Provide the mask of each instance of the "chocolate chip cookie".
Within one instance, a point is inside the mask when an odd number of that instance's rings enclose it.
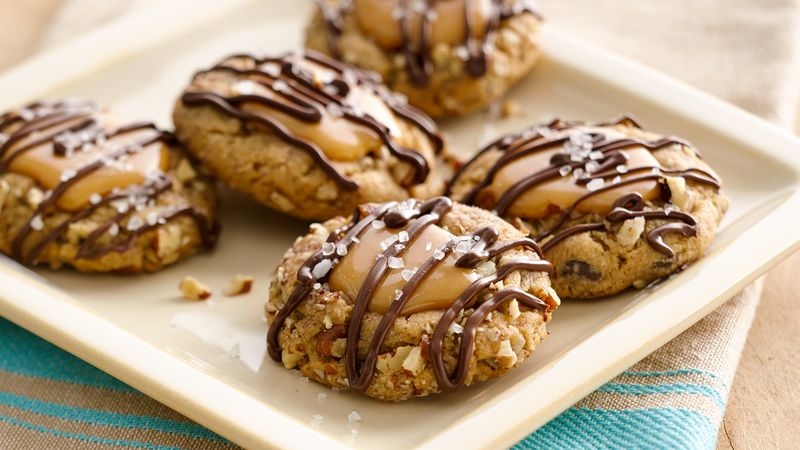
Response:
[[[353,65],[378,72],[390,88],[407,96],[410,103],[434,117],[461,115],[482,108],[506,93],[510,87],[530,72],[539,58],[538,35],[541,16],[526,0],[443,0],[436,1],[372,0],[319,0],[317,11],[306,31],[306,45]]]
[[[151,272],[178,261],[215,243],[217,229],[215,222],[216,196],[212,183],[195,168],[171,134],[161,130],[151,123],[122,121],[94,103],[80,100],[38,102],[0,115],[0,251],[25,264],[42,264],[56,268],[66,265],[86,272]]]
[[[727,209],[729,201],[720,193],[721,181],[692,144],[679,138],[647,132],[629,116],[596,124],[558,120],[506,136],[489,145],[463,166],[450,182],[448,192],[457,200],[491,210],[527,232],[539,243],[556,270],[552,284],[561,297],[592,298],[613,294],[632,286],[640,288],[657,279],[669,275],[701,257],[715,236],[718,225]]]
[[[296,368],[311,379],[338,389],[357,391],[382,400],[398,401],[439,392],[448,392],[505,374],[528,357],[547,335],[546,324],[560,302],[547,277],[553,266],[540,259],[540,248],[503,220],[481,209],[454,203],[443,196],[424,201],[410,200],[361,206],[351,218],[338,217],[312,226],[309,234],[297,240],[285,255],[272,283],[266,311],[270,326],[268,335],[269,355],[289,369]]]
[[[174,113],[176,134],[192,154],[223,182],[276,210],[299,218],[323,220],[351,210],[362,203],[405,199],[411,197],[426,198],[441,194],[446,176],[451,173],[440,161],[443,142],[438,129],[431,119],[386,89],[375,74],[353,68],[314,52],[304,52],[275,57],[233,56],[207,70],[198,73],[177,102]]]

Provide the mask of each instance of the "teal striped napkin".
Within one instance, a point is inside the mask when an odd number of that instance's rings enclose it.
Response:
[[[718,424],[724,411],[728,385],[735,365],[725,373],[709,369],[723,359],[735,359],[747,333],[730,333],[752,319],[755,302],[745,292],[652,356],[633,367],[516,445],[516,449],[637,448],[713,448]],[[233,444],[90,365],[4,319],[0,320],[0,448],[71,448],[212,449],[236,448]],[[699,334],[709,339],[720,339],[729,354],[710,355],[697,352],[692,359],[676,358],[673,350],[690,344]]]

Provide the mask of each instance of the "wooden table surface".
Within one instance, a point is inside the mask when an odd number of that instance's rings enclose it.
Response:
[[[800,330],[800,251],[769,272],[766,278],[764,293],[745,347],[730,395],[726,415],[719,433],[717,449],[800,448],[800,389],[796,386],[800,378]],[[36,50],[42,35],[54,18],[61,0],[39,0],[22,2],[17,0],[0,0],[0,10],[7,12],[0,16],[0,71],[31,55]],[[800,117],[796,131],[800,132]],[[0,105],[4,109],[13,105]]]

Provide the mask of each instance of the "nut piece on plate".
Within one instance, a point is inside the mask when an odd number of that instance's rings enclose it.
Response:
[[[312,51],[273,57],[240,55],[227,58],[208,70],[197,73],[176,104],[173,116],[178,140],[221,181],[275,210],[303,219],[324,220],[353,209],[361,203],[429,197],[441,194],[451,170],[438,127],[430,118],[382,85],[377,75],[351,67]]]
[[[306,30],[306,46],[325,53],[347,63],[379,73],[390,88],[405,95],[410,103],[434,117],[457,116],[483,108],[506,93],[511,87],[532,70],[540,55],[538,39],[541,16],[527,0],[454,0],[442,1],[358,0],[352,1],[320,0],[315,14]]]
[[[396,401],[457,389],[503,375],[529,357],[547,335],[546,325],[560,301],[548,281],[551,264],[541,259],[538,246],[500,218],[477,208],[454,203],[443,196],[424,201],[415,200],[362,205],[351,218],[337,217],[314,227],[287,251],[271,285],[269,302],[265,309],[269,324],[268,349],[272,359],[290,369],[297,368],[308,378],[340,390],[350,390],[383,400]]]
[[[238,274],[230,280],[229,284],[224,291],[224,295],[231,297],[232,296],[236,296],[248,294],[251,290],[254,282],[254,277],[250,276]]]
[[[212,293],[211,289],[192,276],[185,276],[178,286],[184,299],[188,300],[197,301],[205,300],[211,297]]]
[[[69,100],[65,101],[40,101],[0,115],[0,251],[26,265],[70,266],[80,271],[129,273],[152,272],[177,262],[213,245],[216,239],[216,194],[211,180],[196,170],[182,148],[168,132],[160,130],[153,123],[124,121],[91,101]],[[184,178],[180,173],[194,172],[194,177]]]
[[[678,270],[701,257],[712,241],[729,202],[722,194],[720,178],[700,157],[697,149],[684,139],[647,132],[632,117],[624,116],[607,122],[593,123],[558,120],[533,126],[519,132],[502,137],[482,150],[459,170],[449,183],[447,191],[454,199],[494,211],[540,243],[547,259],[554,264],[556,273],[552,280],[557,293],[564,298],[595,298],[613,294],[630,287],[641,288]]]

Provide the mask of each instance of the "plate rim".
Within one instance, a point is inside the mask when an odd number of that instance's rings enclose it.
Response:
[[[418,444],[418,449],[458,445],[470,448],[494,448],[512,444],[696,322],[800,246],[800,230],[791,230],[792,208],[800,209],[800,163],[791,158],[792,150],[800,147],[800,140],[790,132],[647,66],[575,38],[550,26],[542,27],[542,38],[550,50],[548,57],[579,72],[634,94],[690,121],[759,150],[784,164],[796,177],[783,202],[739,236],[750,236],[768,230],[783,230],[781,242],[771,242],[757,253],[758,266],[693,312],[672,320],[673,324],[579,382],[533,412],[519,407],[541,398],[536,382],[543,382],[548,369],[576,358],[596,339],[608,339],[610,332],[632,314],[659,314],[659,308],[647,304],[635,305],[555,360],[437,434]],[[347,448],[339,442],[205,374],[94,314],[44,279],[3,257],[0,266],[0,285],[9,286],[0,293],[0,315],[28,329],[218,433],[246,447],[295,447],[299,444]],[[84,76],[200,26],[253,3],[253,0],[237,0],[226,2],[212,2],[192,9],[192,19],[176,22],[163,10],[139,13],[103,26],[59,47],[39,55],[0,75],[0,89],[7,104],[18,104]],[[159,31],[142,40],[127,39],[145,22]],[[752,248],[739,238],[719,251],[721,255]],[[236,401],[220,401],[199,394],[205,389],[215,388]],[[71,69],[58,79],[45,76],[61,69],[68,59]],[[124,358],[114,353],[114,347],[125,343],[130,350]],[[194,383],[175,383],[178,374],[192,378]],[[509,412],[496,414],[503,409],[516,412],[514,422],[508,423]],[[104,52],[113,43],[125,42],[124,47]],[[107,333],[102,341],[95,340],[99,329]],[[487,424],[493,433],[479,433]],[[625,86],[618,80],[625,73]],[[86,323],[96,325],[89,332]],[[274,425],[265,430],[264,422]],[[6,295],[10,291],[17,300]]]

